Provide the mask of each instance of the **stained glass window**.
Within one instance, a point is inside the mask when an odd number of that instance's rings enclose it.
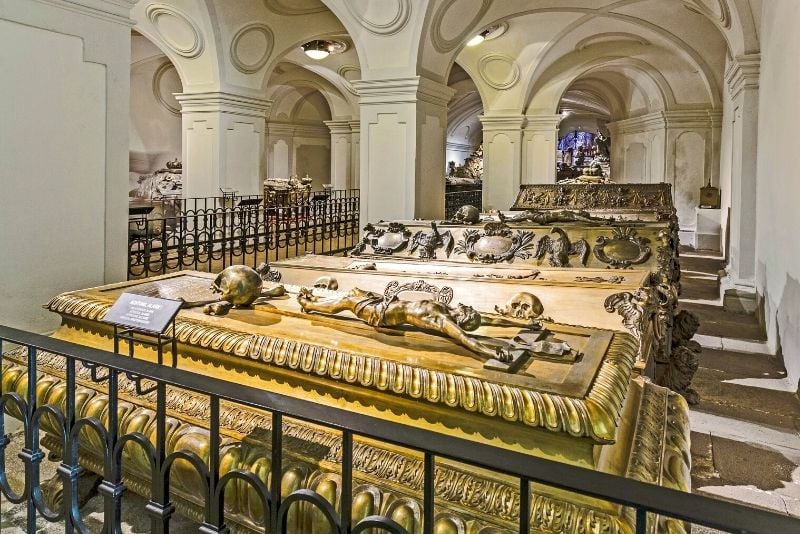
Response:
[[[565,135],[559,142],[559,150],[564,151],[571,147],[576,153],[579,146],[582,146],[586,149],[592,148],[595,135],[591,132],[585,131],[574,131]]]

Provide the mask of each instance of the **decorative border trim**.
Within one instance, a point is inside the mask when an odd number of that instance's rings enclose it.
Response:
[[[577,398],[519,388],[515,386],[449,372],[433,370],[361,354],[355,354],[327,347],[262,335],[243,333],[178,316],[175,336],[179,342],[278,367],[400,396],[404,396],[522,424],[580,437],[587,437],[599,443],[614,442],[616,428],[637,354],[638,342],[628,333],[614,332],[605,357],[586,396]],[[75,294],[66,293],[55,297],[45,305],[46,309],[64,315],[97,321],[110,309],[111,303]]]
[[[269,27],[264,24],[258,23],[252,23],[244,26],[237,31],[231,40],[230,51],[230,55],[231,61],[236,69],[245,74],[252,74],[258,71],[265,66],[273,50],[275,40],[273,33]],[[242,60],[237,50],[240,41],[248,32],[261,32],[265,37],[267,42],[266,47],[260,59],[253,63],[247,63]]]

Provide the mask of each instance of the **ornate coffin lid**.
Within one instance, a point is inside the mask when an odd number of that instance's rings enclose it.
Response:
[[[512,211],[535,210],[556,210],[565,209],[586,210],[592,212],[615,213],[628,213],[635,212],[665,214],[670,215],[673,211],[671,184],[667,183],[643,184],[613,184],[571,184],[567,185],[551,184],[522,184],[517,197],[511,208]]]
[[[392,402],[421,402],[459,411],[465,416],[475,413],[525,427],[545,429],[568,436],[588,438],[595,443],[612,443],[638,349],[633,336],[620,332],[560,324],[546,323],[549,330],[584,354],[573,364],[533,359],[514,375],[482,368],[482,363],[469,356],[466,350],[447,339],[420,332],[403,332],[401,336],[378,331],[345,313],[334,317],[302,313],[293,294],[286,298],[273,300],[252,309],[233,309],[227,317],[208,317],[198,308],[180,311],[176,321],[176,333],[182,353],[221,354],[229,361],[242,360],[242,365],[253,366],[311,386],[321,380],[346,385],[348,394],[371,403],[379,395],[381,405],[391,406]],[[90,329],[105,330],[107,326],[98,322],[123,291],[192,301],[212,298],[209,288],[214,274],[186,271],[175,274],[66,293],[53,298],[45,307],[69,319],[92,323]],[[508,328],[482,327],[475,334],[496,337],[515,335]],[[289,277],[283,277],[289,291],[296,290]]]
[[[620,315],[605,311],[604,300],[614,293],[635,291],[647,284],[650,275],[648,271],[629,269],[625,270],[593,269],[532,269],[523,265],[501,265],[487,266],[458,263],[417,261],[399,258],[353,258],[307,255],[270,264],[281,272],[285,280],[292,280],[299,285],[310,286],[322,277],[329,276],[337,280],[340,289],[346,290],[356,285],[362,289],[380,293],[392,281],[407,283],[421,279],[438,286],[447,286],[454,289],[453,305],[460,302],[483,312],[491,312],[496,304],[502,306],[515,295],[523,291],[532,293],[540,299],[545,308],[543,315],[561,323],[616,330],[624,330]],[[375,264],[376,270],[353,270],[353,266]]]

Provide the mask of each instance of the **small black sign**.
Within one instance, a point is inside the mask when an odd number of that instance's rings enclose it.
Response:
[[[112,306],[103,319],[104,322],[154,333],[159,334],[163,333],[171,321],[174,319],[184,302],[180,300],[174,300],[150,297],[131,293],[123,293]]]

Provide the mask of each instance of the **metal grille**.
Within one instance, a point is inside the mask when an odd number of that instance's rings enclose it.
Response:
[[[66,532],[86,531],[78,504],[78,479],[84,469],[78,459],[86,440],[93,440],[103,455],[96,468],[101,474],[100,492],[104,500],[104,524],[109,532],[119,532],[122,497],[127,488],[123,483],[123,458],[130,447],[136,447],[150,466],[149,473],[138,473],[148,481],[146,510],[154,533],[168,532],[170,519],[176,509],[171,478],[178,463],[197,473],[191,496],[201,505],[202,533],[225,533],[232,526],[226,500],[227,490],[236,485],[248,486],[250,508],[262,511],[249,528],[263,532],[318,532],[317,527],[286,527],[293,504],[300,503],[314,511],[316,524],[326,532],[359,533],[373,528],[394,534],[410,532],[386,513],[353,519],[354,436],[417,451],[422,463],[420,518],[412,531],[427,534],[436,531],[435,499],[439,488],[436,483],[441,460],[460,462],[503,474],[518,481],[518,532],[530,533],[532,482],[629,506],[639,534],[646,532],[653,513],[733,532],[800,532],[800,520],[769,512],[539,458],[314,403],[218,379],[0,326],[0,355],[13,344],[18,347],[0,357],[3,373],[0,410],[24,421],[24,446],[20,455],[25,465],[25,487],[19,494],[10,487],[6,471],[6,448],[9,442],[0,417],[0,490],[11,503],[27,503],[27,532],[34,532],[37,517],[66,524]],[[338,498],[327,498],[307,486],[288,490],[281,486],[289,443],[283,441],[289,418],[333,431],[339,436],[341,474]],[[221,460],[237,445],[221,438],[221,402],[262,411],[271,431],[261,442],[265,470],[241,469]],[[170,432],[176,422],[166,414],[167,388],[179,388],[208,399],[203,421],[207,424],[207,458],[177,446]],[[154,412],[141,432],[121,432],[125,410],[119,394],[132,377],[153,382]],[[45,433],[64,449],[58,472],[63,485],[63,507],[51,510],[44,500],[39,471],[45,454],[40,443]],[[94,366],[93,380],[101,385],[107,408],[100,417],[86,416],[87,403],[76,377],[86,380],[85,366]],[[57,355],[64,358],[64,372],[57,389],[40,362]]]
[[[471,186],[461,187],[463,186],[448,186],[445,195],[445,218],[450,219],[463,205],[471,205],[482,211],[482,189]]]
[[[260,263],[296,256],[309,252],[319,254],[335,254],[351,248],[357,238],[359,219],[359,198],[356,190],[311,194],[306,202],[276,206],[248,205],[245,201],[261,197],[237,197],[233,199],[181,199],[161,201],[160,217],[147,216],[129,219],[129,241],[128,278],[133,279],[168,273],[186,269],[217,272],[232,264],[245,264],[255,267]]]

